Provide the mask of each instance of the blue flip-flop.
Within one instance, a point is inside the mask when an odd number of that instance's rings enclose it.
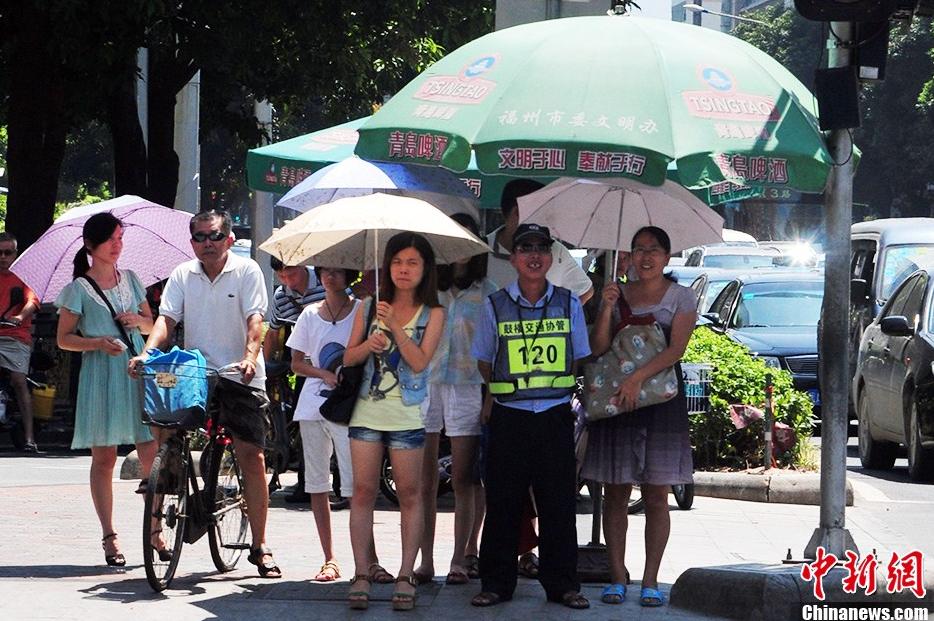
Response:
[[[625,585],[618,583],[614,583],[606,586],[601,593],[601,602],[608,604],[620,604],[625,601],[626,589]]]
[[[644,607],[659,607],[664,605],[665,601],[664,597],[660,591],[656,588],[646,587],[642,587],[640,595],[640,605]]]

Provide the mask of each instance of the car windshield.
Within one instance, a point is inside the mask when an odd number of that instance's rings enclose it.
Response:
[[[734,317],[734,326],[738,328],[747,327],[774,327],[817,326],[820,315],[823,295],[823,282],[769,282],[767,283],[751,283],[743,287]]]
[[[732,281],[728,280],[724,280],[722,281],[710,281],[699,305],[699,312],[704,313],[709,312],[712,304],[716,298],[726,285]]]
[[[754,268],[761,267],[769,267],[773,265],[773,258],[768,255],[736,254],[712,254],[704,257],[703,263],[705,267],[736,269]]]
[[[887,300],[894,291],[910,274],[919,269],[929,270],[934,268],[934,245],[926,244],[891,246],[885,251],[882,266],[882,280],[880,290],[881,300]]]

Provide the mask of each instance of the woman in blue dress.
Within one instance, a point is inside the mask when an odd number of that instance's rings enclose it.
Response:
[[[148,427],[142,423],[138,383],[129,377],[126,371],[129,358],[128,349],[117,323],[121,323],[135,350],[140,352],[145,344],[140,333],[148,333],[154,323],[143,285],[133,272],[116,268],[123,246],[123,228],[119,219],[109,213],[100,213],[88,218],[83,227],[83,245],[74,258],[74,280],[63,289],[55,303],[59,310],[57,342],[60,349],[82,353],[72,449],[90,448],[92,453],[90,480],[91,495],[102,529],[102,542],[106,564],[113,566],[126,565],[112,522],[113,494],[112,481],[118,445],[136,444],[141,464],[143,480],[147,478],[157,447]],[[117,314],[115,318],[92,284],[91,279],[97,284]],[[165,549],[165,543],[155,536],[153,544],[157,549]]]

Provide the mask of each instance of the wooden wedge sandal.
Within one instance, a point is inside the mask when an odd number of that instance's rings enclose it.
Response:
[[[348,594],[349,608],[356,610],[367,610],[369,603],[370,576],[366,574],[357,574],[352,579],[350,585],[351,589]],[[353,590],[358,581],[367,583],[367,590]]]
[[[410,593],[402,592],[397,590],[393,592],[391,601],[393,610],[400,611],[408,611],[414,609],[417,597],[415,592]],[[412,575],[406,576],[399,575],[396,580],[396,584],[409,583],[415,590],[418,586],[418,582]]]

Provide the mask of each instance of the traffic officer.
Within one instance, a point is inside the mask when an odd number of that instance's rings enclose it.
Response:
[[[481,592],[471,600],[474,606],[489,606],[511,599],[517,583],[516,549],[523,501],[531,484],[540,520],[540,580],[548,599],[572,608],[588,608],[589,602],[580,592],[577,578],[576,479],[574,440],[574,419],[569,402],[576,385],[575,363],[591,354],[581,303],[576,295],[547,281],[546,275],[552,264],[552,239],[548,227],[527,223],[519,225],[512,238],[510,261],[517,273],[517,281],[490,295],[476,330],[472,350],[489,391],[482,409],[490,431],[485,477],[487,510],[480,551]]]

